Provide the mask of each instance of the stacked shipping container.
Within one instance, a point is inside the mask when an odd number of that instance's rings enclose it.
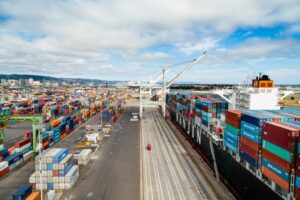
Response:
[[[79,175],[79,171],[78,166],[74,164],[73,155],[68,153],[68,148],[52,148],[43,153],[41,159],[38,156],[36,159],[36,168],[35,166],[36,171],[30,176],[29,181],[33,185],[35,189],[44,189],[48,190],[53,189],[69,189],[73,186],[77,179]],[[42,170],[39,170],[41,166]]]
[[[292,170],[295,166],[295,156],[299,134],[300,129],[280,122],[269,122],[265,124],[263,130],[263,145],[262,162],[261,169],[263,174],[276,183],[282,188],[288,192],[290,188],[290,179]]]
[[[226,125],[224,133],[224,146],[226,147],[232,152],[236,154],[238,153],[239,145],[240,127],[241,116],[241,112],[240,111],[228,110],[226,113],[226,119],[225,121]]]

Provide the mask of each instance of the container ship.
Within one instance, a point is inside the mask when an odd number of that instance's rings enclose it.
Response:
[[[279,97],[283,98],[289,94],[288,92],[282,95],[274,85],[274,81],[265,75],[260,75],[253,80],[251,85],[245,86],[240,86],[234,89],[217,91],[210,93],[184,92],[173,93],[169,92],[166,99],[167,107],[170,118],[177,127],[212,170],[217,179],[221,180],[237,199],[273,199],[300,199],[300,142],[299,138],[300,128],[300,110],[294,109],[282,109],[278,103]]]

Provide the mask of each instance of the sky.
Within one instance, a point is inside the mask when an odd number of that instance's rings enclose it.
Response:
[[[300,84],[300,0],[211,0],[207,1],[199,0],[77,0],[0,0],[0,73],[9,74],[32,74],[76,78],[92,78],[108,80],[136,80],[155,78],[160,75],[163,66],[169,66],[196,58],[206,50],[208,55],[188,72],[181,77],[179,81],[185,82],[208,83],[243,83],[248,78],[260,73],[267,74],[279,84]],[[169,80],[186,65],[180,65],[175,67],[170,67]]]

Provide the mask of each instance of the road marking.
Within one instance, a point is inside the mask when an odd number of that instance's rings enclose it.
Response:
[[[144,185],[144,200],[150,200],[179,199],[187,200],[194,199],[216,199],[216,197],[191,159],[187,155],[187,153],[172,131],[162,117],[157,111],[156,109],[146,109],[145,114],[146,119],[142,120],[141,127],[142,130],[141,135],[141,142],[143,165],[142,165]],[[144,148],[148,143],[153,145],[151,152],[145,150]]]

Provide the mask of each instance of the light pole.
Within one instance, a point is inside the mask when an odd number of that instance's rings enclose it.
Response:
[[[38,161],[39,159],[39,163],[40,177],[40,182],[41,188],[40,186],[41,194],[41,200],[43,200],[43,188],[42,173],[42,135],[41,137],[43,130],[43,126],[39,126],[37,127],[39,131],[39,140],[38,145],[39,157]]]

